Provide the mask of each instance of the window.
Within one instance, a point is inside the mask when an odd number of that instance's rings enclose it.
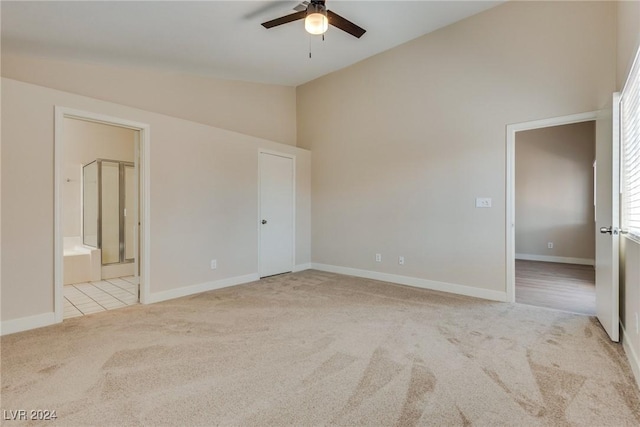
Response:
[[[637,54],[626,84],[621,94],[620,109],[620,125],[622,164],[622,228],[636,238],[640,240],[640,61]]]

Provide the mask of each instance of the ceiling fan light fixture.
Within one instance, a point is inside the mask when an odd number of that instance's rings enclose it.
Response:
[[[326,8],[325,4],[325,0],[308,0],[295,7],[296,12],[262,23],[263,27],[268,29],[292,22],[305,19],[305,30],[309,33],[315,35],[322,35],[327,31],[329,24],[359,39],[366,33],[366,30],[358,26],[352,22]]]
[[[321,4],[311,3],[307,10],[307,14],[305,18],[305,30],[309,33],[315,35],[319,35],[323,34],[327,31],[328,27],[328,21],[326,8]]]

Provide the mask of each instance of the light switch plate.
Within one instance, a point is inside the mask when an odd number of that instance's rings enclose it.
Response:
[[[492,199],[490,198],[484,198],[478,197],[476,198],[476,202],[475,204],[476,208],[491,208],[492,206]]]

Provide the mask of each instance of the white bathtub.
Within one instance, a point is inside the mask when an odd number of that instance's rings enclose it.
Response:
[[[74,237],[64,237],[63,244],[63,285],[101,280],[101,250],[82,245],[82,240],[80,236]]]

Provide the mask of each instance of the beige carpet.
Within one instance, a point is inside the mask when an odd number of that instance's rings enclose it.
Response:
[[[610,343],[594,318],[521,305],[490,302],[315,271],[307,271],[148,306],[135,306],[65,321],[59,325],[1,338],[1,406],[4,411],[23,409],[57,410],[57,422],[35,422],[31,425],[177,425],[388,425],[640,426],[640,395],[620,345]],[[3,425],[21,425],[13,421],[3,421]]]

